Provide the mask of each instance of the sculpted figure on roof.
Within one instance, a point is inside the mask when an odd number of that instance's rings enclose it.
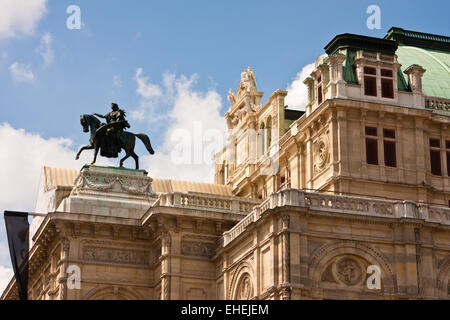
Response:
[[[255,88],[256,90],[256,78],[254,74],[253,69],[250,67],[249,67],[241,73],[241,83],[243,83],[245,88],[246,88],[247,92],[250,92],[251,88]]]

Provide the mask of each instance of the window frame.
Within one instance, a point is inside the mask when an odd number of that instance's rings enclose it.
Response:
[[[376,67],[368,66],[364,66],[363,70],[364,86],[364,95],[367,96],[377,97],[378,96],[377,87],[377,69]],[[371,81],[371,85],[369,86],[367,81]],[[374,71],[374,73],[368,72],[370,71]],[[369,89],[370,87],[370,93]],[[372,92],[373,90],[373,94],[371,92]]]
[[[383,128],[383,141],[384,161],[384,165],[389,167],[396,168],[397,166],[397,153],[396,155],[397,149],[396,136],[395,129]],[[388,154],[387,149],[389,146],[393,146],[393,151],[392,155],[393,157],[392,159],[388,159]]]
[[[365,125],[365,141],[366,163],[370,165],[379,165],[378,144],[378,128],[369,125]],[[370,147],[368,146],[373,143],[375,143],[375,147],[372,151],[373,145]],[[375,132],[369,132],[375,128]],[[372,159],[376,159],[373,162]],[[371,153],[374,152],[374,154]]]
[[[432,175],[439,176],[443,176],[442,170],[441,151],[441,139],[439,138],[434,138],[430,137],[429,140],[430,162],[430,172]],[[436,142],[437,140],[439,143],[439,147],[432,142]],[[438,161],[436,163],[436,159],[437,157]]]

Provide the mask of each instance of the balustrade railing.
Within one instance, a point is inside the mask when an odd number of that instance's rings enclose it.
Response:
[[[450,99],[441,98],[435,97],[426,97],[425,100],[425,106],[427,109],[442,110],[446,111],[450,111]]]
[[[387,200],[380,200],[348,196],[342,196],[310,192],[306,192],[296,189],[285,189],[271,194],[268,198],[253,209],[250,213],[231,229],[225,232],[219,242],[224,247],[226,246],[244,232],[250,224],[259,220],[262,214],[268,210],[276,207],[289,206],[293,206],[308,207],[309,209],[340,213],[380,217],[395,218],[407,218],[418,219],[450,225],[450,208],[426,205],[420,202]]]
[[[227,211],[238,213],[248,213],[260,202],[229,197],[196,193],[184,193],[174,192],[172,193],[161,194],[159,198],[152,207],[162,206],[175,207],[204,208],[216,210]]]

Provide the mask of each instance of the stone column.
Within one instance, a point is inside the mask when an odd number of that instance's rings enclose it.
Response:
[[[66,238],[64,238],[61,243],[61,259],[62,263],[61,266],[58,280],[59,284],[59,300],[67,300],[67,278],[66,271],[68,266],[68,262],[70,245],[70,241]]]
[[[313,166],[312,151],[313,153],[312,146],[311,136],[312,134],[312,129],[311,127],[306,129],[306,164],[305,168],[306,178],[306,188],[308,189],[312,189],[313,170]]]
[[[307,86],[308,100],[306,107],[305,106],[307,117],[312,111],[312,106],[314,99],[315,101],[314,90],[314,82],[313,78],[309,77],[308,77],[302,82]]]
[[[170,300],[170,296],[171,292],[170,287],[170,264],[171,242],[170,232],[163,232],[161,235],[161,241],[162,247],[160,260],[161,258],[161,300]]]
[[[342,54],[337,54],[326,58],[326,62],[330,65],[330,75],[331,75],[330,79],[332,90],[332,97],[341,98],[346,98],[346,83],[343,77],[343,64],[346,58],[346,56]]]
[[[287,213],[286,215],[282,215],[282,229],[281,233],[282,241],[282,273],[281,294],[283,300],[290,300],[291,289],[290,280],[290,253],[289,228],[290,217]]]
[[[425,108],[425,100],[422,88],[422,77],[425,71],[420,65],[413,64],[407,68],[404,72],[408,75],[409,81],[413,95],[413,106],[420,108]]]
[[[350,174],[348,169],[349,165],[348,150],[348,143],[347,136],[348,138],[347,127],[347,120],[346,118],[347,114],[346,110],[342,109],[338,109],[337,113],[338,135],[340,151],[339,158],[339,171],[340,175],[347,176]],[[348,191],[346,190],[339,190],[342,191]]]

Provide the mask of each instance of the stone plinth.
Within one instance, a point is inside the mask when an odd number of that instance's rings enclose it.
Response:
[[[152,178],[148,177],[146,171],[121,168],[96,166],[86,165],[81,169],[80,173],[76,179],[74,187],[69,197],[63,200],[57,211],[74,213],[140,219],[142,216],[156,200],[157,196],[152,189]]]

